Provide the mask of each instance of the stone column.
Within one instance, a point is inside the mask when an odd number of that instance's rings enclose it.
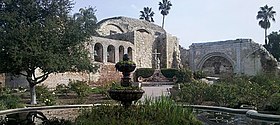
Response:
[[[119,62],[119,47],[115,47],[115,63]]]
[[[108,51],[107,53],[107,47],[109,46],[105,45],[103,47],[103,63],[107,63],[107,55]]]
[[[190,49],[189,53],[190,51],[189,61],[189,65],[191,69],[193,72],[196,71],[196,65],[194,60],[195,58],[194,59],[195,51],[194,45],[192,45],[189,47]]]
[[[242,42],[241,44],[242,41],[239,41],[239,43],[237,43],[235,48],[236,50],[236,64],[235,73],[240,74],[241,74],[241,46]]]

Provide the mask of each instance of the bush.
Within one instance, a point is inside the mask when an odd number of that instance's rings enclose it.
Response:
[[[20,108],[24,107],[24,104],[21,103],[21,101],[20,97],[16,96],[17,95],[8,94],[4,94],[0,96],[0,101],[1,99],[0,103],[1,107],[0,106],[1,110],[5,109],[9,109]]]
[[[178,96],[180,101],[186,102],[190,104],[201,104],[204,102],[212,102],[219,106],[224,106],[229,107],[240,108],[240,106],[244,104],[254,106],[259,110],[263,110],[266,108],[266,104],[276,104],[276,108],[278,102],[269,98],[277,98],[277,95],[274,95],[274,93],[279,93],[280,84],[279,77],[266,77],[260,76],[249,77],[247,76],[235,77],[231,79],[223,80],[213,84],[205,84],[200,82],[194,81],[189,83],[185,83],[181,84],[181,90],[178,90]],[[263,82],[258,80],[263,80]]]
[[[67,96],[69,92],[70,94],[70,90],[69,86],[68,86],[64,84],[60,84],[56,86],[56,91],[55,89],[56,93],[58,93],[62,95],[66,95]]]
[[[205,94],[207,87],[208,89],[208,84],[205,83],[200,81],[192,81],[194,82],[186,83],[185,83],[181,85],[181,89],[178,96],[179,96],[180,100],[183,102],[187,102],[189,104],[201,104],[205,99]]]
[[[177,81],[178,83],[191,82],[193,79],[192,71],[187,69],[181,69],[176,72]]]
[[[167,78],[173,78],[176,74],[178,71],[178,69],[174,69],[170,68],[168,69],[161,69],[161,73]]]
[[[206,76],[206,74],[202,71],[201,70],[199,71],[194,72],[193,76],[194,74],[193,78],[194,76],[194,79],[199,79],[207,77]]]
[[[86,97],[91,91],[91,87],[90,89],[89,85],[87,85],[86,81],[81,81],[77,80],[75,81],[71,81],[69,82],[70,90],[74,91],[79,97]]]
[[[272,109],[272,110],[277,111],[278,114],[280,114],[280,93],[276,93],[272,94],[270,98],[268,103],[270,103],[270,105]]]
[[[137,78],[141,76],[141,77],[146,78],[147,78],[153,75],[154,71],[154,69],[152,68],[140,68],[136,70],[134,74],[134,79],[135,77],[134,81],[138,81]]]
[[[191,109],[184,108],[178,105],[169,99],[165,98],[159,98],[161,99],[149,102],[143,102],[147,105],[139,105],[133,106],[126,108],[119,106],[105,106],[105,105],[93,108],[91,111],[87,110],[83,112],[76,120],[76,125],[161,125],[165,124],[174,125],[201,125],[202,123],[198,121],[192,113]]]
[[[41,85],[43,86],[36,86],[36,92],[38,99],[41,103],[43,103],[48,106],[50,105],[54,105],[56,104],[55,100],[56,102],[56,96],[54,92],[49,90],[47,87],[48,86]]]

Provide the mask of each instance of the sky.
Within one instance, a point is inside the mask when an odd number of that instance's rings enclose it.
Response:
[[[275,15],[276,22],[271,22],[271,26],[267,33],[280,30],[280,4],[279,0],[170,0],[172,4],[171,10],[165,19],[165,24],[164,29],[169,33],[179,38],[179,44],[187,49],[192,43],[211,42],[227,40],[244,39],[253,39],[256,43],[264,44],[264,30],[258,25],[258,21],[256,18],[257,13],[260,9],[260,7],[265,5],[272,6],[276,12],[276,17]],[[98,21],[112,17],[122,16],[139,19],[140,12],[145,7],[152,7],[152,9],[155,13],[154,18],[155,22],[153,22],[161,27],[162,17],[158,8],[158,3],[162,0],[74,0],[75,4],[72,13],[76,13],[81,8],[92,6],[97,8],[96,14]]]

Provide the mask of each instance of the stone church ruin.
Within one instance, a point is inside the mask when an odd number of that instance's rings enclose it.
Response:
[[[124,54],[128,54],[131,59],[135,62],[138,68],[190,68],[193,72],[198,71],[203,71],[210,76],[215,76],[241,74],[254,75],[262,71],[274,69],[277,65],[277,61],[269,54],[265,48],[249,39],[241,39],[215,42],[199,43],[193,43],[188,50],[179,46],[178,38],[169,34],[159,26],[149,22],[142,20],[124,17],[113,17],[98,22],[97,29],[98,36],[93,36],[86,42],[86,46],[90,53],[90,56],[94,64],[99,66],[97,73],[69,73],[71,72],[63,73],[51,74],[47,80],[42,83],[54,88],[57,84],[68,84],[69,80],[73,80],[88,81],[89,84],[94,85],[99,85],[106,84],[112,81],[118,81],[121,74],[115,70],[115,63],[122,60]],[[6,74],[0,76],[1,83],[12,87],[27,86],[28,84],[24,77],[13,77]]]
[[[177,37],[173,36],[169,34],[163,29],[159,26],[149,22],[142,20],[135,19],[124,17],[115,17],[111,18],[105,19],[97,23],[97,36],[93,36],[87,41],[86,46],[90,53],[91,58],[93,63],[99,66],[98,72],[94,74],[90,73],[63,73],[51,74],[48,79],[42,83],[54,88],[58,84],[68,84],[69,80],[78,80],[87,81],[91,84],[105,84],[111,81],[117,81],[121,75],[120,73],[116,71],[114,66],[116,62],[122,60],[124,54],[128,54],[131,59],[135,62],[138,68],[154,68],[157,66],[154,62],[158,60],[161,62],[160,65],[161,68],[178,68],[180,64],[180,58],[179,43]],[[12,87],[23,86],[27,86],[28,84],[24,77],[16,77],[6,76],[5,81],[7,85]],[[155,55],[153,54],[155,50],[159,53],[157,60],[155,60]]]
[[[257,73],[266,72],[271,72],[272,70],[276,70],[277,66],[277,60],[261,45],[257,43],[250,39],[238,39],[232,40],[213,42],[199,43],[193,43],[188,50],[181,48],[181,57],[183,62],[185,66],[189,66],[192,71],[201,71],[205,72],[209,76],[226,76],[236,74],[256,75]]]

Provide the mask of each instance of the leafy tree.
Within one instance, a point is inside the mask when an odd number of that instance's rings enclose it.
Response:
[[[87,30],[83,32],[88,32],[93,35],[96,35],[97,34],[95,30],[96,28],[97,19],[95,15],[95,14],[97,10],[95,7],[88,6],[90,7],[88,8],[81,8],[79,9],[79,13],[76,13],[73,15],[75,20],[79,22],[82,25],[80,25],[82,29],[83,29]]]
[[[170,1],[168,0],[162,0],[162,2],[159,2],[159,11],[160,9],[162,16],[163,14],[162,28],[164,27],[165,15],[166,17],[169,13],[169,9],[170,10],[172,5]]]
[[[141,15],[140,13],[140,18],[138,19],[142,19],[145,20],[149,22],[154,22],[153,15],[154,17],[154,11],[153,13],[152,8],[146,7],[145,8],[144,6],[143,11],[140,11]]]
[[[278,61],[280,61],[280,34],[277,32],[273,32],[269,35],[268,36],[268,40],[269,38],[268,45],[267,44],[266,48]]]
[[[9,73],[13,75],[20,75],[25,76],[29,84],[31,96],[31,104],[37,104],[36,99],[35,86],[48,78],[49,74],[62,72],[73,71],[75,72],[80,71],[94,71],[95,67],[92,65],[88,55],[88,51],[86,51],[84,42],[89,35],[89,32],[80,32],[83,31],[87,31],[81,25],[79,21],[74,20],[74,18],[69,16],[73,3],[69,0],[0,0],[0,32],[1,36],[0,43],[0,73]]]
[[[266,4],[264,7],[260,7],[260,10],[258,12],[257,17],[256,15],[257,20],[261,20],[259,21],[259,25],[261,26],[261,28],[265,29],[265,47],[267,44],[267,29],[269,29],[271,24],[270,25],[270,20],[275,21],[275,18],[274,17],[276,13],[276,11],[273,11],[273,7],[271,6],[272,7],[268,7]]]

